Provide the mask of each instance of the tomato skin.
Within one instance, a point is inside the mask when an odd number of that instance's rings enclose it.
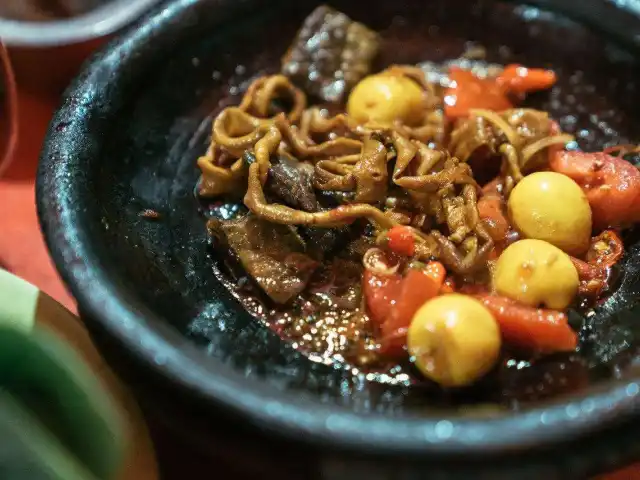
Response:
[[[399,358],[406,357],[407,353],[406,347],[407,339],[407,334],[408,328],[405,327],[397,330],[388,335],[382,337],[380,343],[380,353],[388,357],[395,358]]]
[[[455,282],[453,278],[449,277],[446,277],[440,290],[440,294],[454,293],[456,290]]]
[[[477,204],[478,212],[479,216],[482,220],[489,234],[495,242],[504,242],[511,228],[511,226],[505,214],[504,204],[501,197],[492,195],[481,197]]]
[[[605,276],[605,271],[597,265],[593,265],[582,260],[578,259],[574,257],[570,257],[571,260],[578,273],[579,277],[581,281],[589,281],[599,279]]]
[[[390,229],[387,234],[388,244],[389,249],[398,254],[411,257],[415,252],[415,240],[412,232],[410,228],[402,225],[397,225]]]
[[[572,257],[571,260],[578,273],[580,280],[580,284],[579,293],[584,296],[597,299],[607,286],[608,270],[619,261],[624,253],[624,246],[622,241],[618,235],[612,230],[606,230],[596,237],[592,238],[591,245],[586,257],[586,261]]]
[[[445,106],[445,114],[449,119],[453,119],[467,116],[470,109],[484,109],[496,111],[505,110],[514,107],[506,95],[505,89],[500,86],[492,79],[483,79],[479,78],[469,71],[456,67],[452,67],[449,72],[449,76],[452,86],[446,90],[444,98]]]
[[[598,265],[602,268],[609,268],[616,264],[622,257],[624,253],[624,245],[621,239],[615,231],[611,230],[606,230],[596,237],[592,238],[591,245],[587,255],[587,259],[589,263]]]
[[[384,275],[375,274],[370,269],[365,269],[363,276],[363,290],[367,308],[369,312],[371,320],[379,327],[385,322],[396,303],[399,295],[402,281],[402,277],[398,274]]]
[[[365,301],[371,319],[378,328],[381,334],[381,351],[388,355],[395,356],[403,353],[406,342],[406,333],[413,317],[419,308],[428,300],[438,295],[445,283],[446,271],[442,263],[433,261],[427,264],[425,268],[410,268],[404,278],[398,274],[388,275],[377,275],[366,268],[363,276]]]
[[[528,68],[514,64],[506,66],[502,73],[495,78],[479,78],[470,71],[457,67],[450,68],[448,77],[452,85],[445,91],[445,114],[449,119],[453,119],[467,116],[470,109],[483,109],[495,111],[500,111],[513,108],[513,103],[509,97],[514,95],[518,96],[530,92],[549,88],[554,85],[557,79],[555,73],[549,70]]]
[[[478,295],[477,297],[491,312],[499,325],[502,336],[505,342],[523,350],[540,353],[567,352],[576,350],[577,345],[577,335],[569,326],[567,316],[562,312],[546,309],[540,309],[523,305],[505,297],[494,295]]]
[[[599,230],[609,227],[623,226],[640,221],[640,171],[628,161],[602,153],[588,153],[572,151],[562,151],[553,156],[551,167],[554,171],[567,175],[579,184],[585,193],[591,207],[594,228]]]
[[[495,196],[502,199],[502,181],[501,177],[496,177],[482,187],[482,196]]]
[[[408,328],[414,315],[421,306],[428,300],[438,295],[439,291],[443,284],[446,272],[443,266],[438,262],[430,262],[424,270],[411,268],[403,280],[398,299],[395,308],[391,309],[390,313],[386,321],[382,325],[382,331],[383,335],[388,335],[401,328]]]
[[[506,65],[503,71],[496,79],[496,83],[505,89],[511,92],[521,94],[539,90],[547,89],[553,86],[556,82],[557,78],[554,72],[550,70],[540,69],[532,69],[516,64]]]

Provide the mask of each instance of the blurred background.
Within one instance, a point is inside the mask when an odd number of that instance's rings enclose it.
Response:
[[[73,352],[101,383],[104,388],[98,395],[108,396],[124,421],[123,429],[113,436],[123,445],[113,445],[114,450],[125,446],[126,451],[112,457],[120,463],[113,466],[117,480],[156,480],[159,476],[154,456],[166,458],[162,477],[173,478],[179,475],[196,476],[204,467],[198,459],[189,460],[186,468],[178,468],[179,458],[189,458],[187,449],[172,443],[162,431],[154,431],[153,447],[149,437],[149,431],[132,398],[103,362],[77,317],[75,303],[62,284],[50,260],[41,236],[36,214],[34,181],[41,147],[52,115],[60,102],[61,95],[87,58],[114,35],[138,21],[159,0],[0,0],[0,202],[3,206],[0,213],[0,326],[12,321],[32,326],[31,340],[22,348],[34,355],[38,350],[37,333],[54,331],[63,356]],[[25,388],[23,392],[13,392],[10,379],[15,371],[7,357],[0,354],[0,477],[4,480],[84,479],[99,480],[92,475],[80,476],[70,470],[54,471],[42,468],[42,463],[71,465],[70,458],[78,456],[72,447],[67,449],[71,456],[61,455],[55,444],[58,429],[65,437],[74,433],[89,443],[95,442],[95,431],[86,431],[90,426],[70,423],[63,426],[64,409],[52,416],[46,401],[28,405],[36,420],[25,418],[16,420],[27,391],[36,391],[39,398],[46,398],[46,389],[38,379],[39,369],[24,370],[16,377]],[[54,443],[45,442],[35,427],[38,420],[60,427],[52,430]],[[54,398],[62,387],[55,384],[48,393]],[[0,328],[0,344],[8,338]],[[70,372],[69,382],[75,383],[75,373]],[[54,342],[48,341],[46,347],[50,348]],[[98,419],[102,412],[94,411]],[[21,284],[19,278],[30,283]],[[3,270],[13,275],[2,275]]]
[[[37,286],[71,309],[75,308],[73,301],[62,286],[50,262],[40,235],[35,212],[33,183],[39,152],[52,113],[59,103],[60,96],[87,57],[119,31],[131,25],[159,1],[157,0],[0,0],[0,38],[2,42],[2,105],[3,115],[0,131],[0,201],[4,205],[12,205],[12,209],[3,209],[1,220],[3,234],[0,238],[0,265]]]

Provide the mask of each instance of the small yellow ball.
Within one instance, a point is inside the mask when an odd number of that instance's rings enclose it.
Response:
[[[402,75],[383,73],[366,77],[356,85],[349,97],[347,105],[347,113],[359,123],[363,124],[369,122],[390,125],[397,120],[408,126],[413,126],[421,124],[425,115],[425,93],[417,83]]]
[[[579,185],[570,178],[562,174],[553,172],[539,172],[528,175],[518,183],[511,193],[508,202],[509,214],[516,229],[525,237],[547,241],[571,255],[580,255],[588,249],[592,231],[592,215],[588,200]]]
[[[446,387],[458,387],[471,384],[489,372],[498,360],[501,346],[501,338],[498,324],[490,312],[480,302],[469,296],[458,294],[446,294],[428,301],[415,314],[408,330],[407,343],[410,354],[415,357],[415,365],[426,377]]]
[[[535,307],[543,305],[549,308],[562,310],[568,307],[577,293],[579,285],[579,279],[577,271],[568,255],[558,248],[545,241],[529,239],[516,242],[508,247],[500,256],[496,264],[493,279],[495,289],[499,294],[510,298],[524,304]]]

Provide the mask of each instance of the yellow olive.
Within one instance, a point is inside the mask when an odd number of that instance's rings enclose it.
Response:
[[[517,184],[511,193],[508,203],[509,214],[517,230],[527,237],[546,241],[573,255],[580,255],[588,249],[592,228],[592,216],[589,203],[583,191],[574,181],[565,175],[553,172],[538,172],[527,176]]]
[[[579,284],[578,274],[568,255],[558,248],[545,241],[532,239],[526,239],[514,243],[504,250],[497,261],[493,275],[494,286],[497,293],[530,306],[538,306],[543,305],[553,309],[565,309],[573,300],[577,292]]]
[[[425,303],[415,314],[408,330],[407,343],[410,354],[415,357],[415,364],[425,376],[446,387],[457,387],[470,384],[482,377],[494,366],[499,356],[501,341],[500,331],[496,321],[490,312],[480,302],[469,296],[458,294],[446,294],[435,298]]]
[[[347,111],[350,116],[360,123],[374,122],[384,124],[392,124],[396,119],[409,126],[421,124],[425,114],[425,98],[424,93],[418,84],[405,76],[385,73],[366,77],[355,86],[348,99]]]

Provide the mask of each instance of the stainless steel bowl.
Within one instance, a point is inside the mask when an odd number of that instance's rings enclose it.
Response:
[[[8,48],[18,84],[21,89],[40,94],[51,95],[59,94],[66,88],[70,80],[78,73],[80,66],[89,55],[112,35],[135,22],[159,0],[112,0],[87,12],[76,16],[48,21],[30,21],[5,18],[0,18],[0,37]]]
[[[108,35],[119,30],[134,21],[159,0],[114,0],[83,14],[69,18],[48,22],[25,21],[9,19],[0,19],[0,36],[7,46],[36,47],[47,47],[64,45],[83,42]]]

